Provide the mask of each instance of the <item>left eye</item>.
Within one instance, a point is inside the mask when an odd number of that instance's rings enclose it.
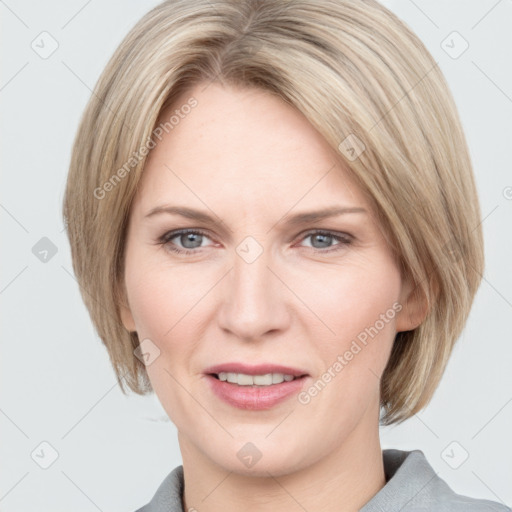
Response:
[[[180,230],[166,233],[160,238],[158,242],[170,250],[176,253],[190,254],[198,252],[195,249],[201,248],[203,239],[209,238],[205,232],[194,230]],[[330,252],[351,244],[352,240],[348,234],[338,234],[328,231],[314,231],[305,234],[300,240],[305,240],[309,238],[313,241],[310,247],[316,252]],[[182,247],[177,246],[172,240],[178,239]],[[339,241],[333,246],[331,245],[333,241]],[[320,247],[315,247],[315,243],[319,243]]]
[[[320,231],[316,231],[305,235],[304,239],[311,238],[314,242],[320,241],[320,247],[312,247],[318,250],[326,248],[326,244],[328,244],[334,240],[338,240],[338,244],[334,245],[335,249],[330,249],[335,251],[338,246],[350,245],[351,241],[348,235],[340,235],[330,232]],[[324,252],[330,252],[328,251],[321,251]]]

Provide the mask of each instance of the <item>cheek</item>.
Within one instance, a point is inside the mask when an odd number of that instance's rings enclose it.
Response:
[[[139,335],[161,341],[175,337],[175,331],[179,329],[180,325],[188,323],[193,315],[194,306],[208,290],[207,286],[203,285],[186,272],[163,263],[160,258],[143,254],[133,256],[132,260],[127,262],[127,285],[130,306]]]
[[[151,274],[146,274],[144,280],[140,280],[137,285],[131,288],[130,295],[130,305],[138,333],[140,339],[145,338],[149,338],[153,340],[162,340],[165,334],[172,326],[172,318],[169,314],[175,305],[173,299],[176,295],[170,290],[164,295],[153,280]]]
[[[133,258],[129,264],[126,282],[131,310],[140,340],[148,339],[157,346],[161,356],[146,368],[153,385],[158,380],[164,379],[169,385],[170,373],[177,377],[197,372],[197,368],[192,368],[193,354],[197,351],[205,329],[211,320],[208,311],[208,292],[212,286],[209,279],[198,280],[197,275],[203,272],[175,268],[165,263],[153,261],[153,265],[146,263],[152,259],[147,255],[145,262],[142,255],[138,260],[141,264],[137,264],[137,259]]]
[[[190,277],[169,269],[165,270],[157,266],[151,268],[139,266],[137,271],[133,271],[127,284],[132,312],[140,341],[149,338],[159,350],[159,355],[146,368],[149,379],[156,394],[159,398],[170,419],[176,424],[180,424],[180,417],[191,417],[197,413],[195,402],[190,400],[188,394],[183,392],[181,385],[187,382],[194,370],[191,366],[194,352],[198,349],[198,342],[201,338],[200,331],[201,315],[204,323],[204,312],[197,306],[200,299],[207,291],[209,287],[198,284],[190,285]]]
[[[313,312],[330,330],[336,332],[335,336],[344,338],[348,335],[355,336],[366,328],[371,326],[398,301],[400,294],[400,276],[398,270],[386,261],[372,263],[365,261],[335,268],[327,274],[314,276],[309,273],[308,279],[295,279],[298,284],[297,295],[303,297]]]
[[[322,323],[314,322],[314,332],[310,333],[311,340],[316,340],[316,348],[326,370],[331,368],[331,373],[344,376],[336,381],[345,386],[350,383],[373,387],[382,373],[387,362],[396,332],[395,319],[401,308],[398,303],[401,281],[399,271],[389,260],[375,258],[372,265],[367,260],[336,268],[328,277],[323,287],[318,285],[319,279],[309,278],[297,293],[308,298],[308,304]],[[337,372],[333,365],[338,361],[340,355],[342,359],[342,370]]]

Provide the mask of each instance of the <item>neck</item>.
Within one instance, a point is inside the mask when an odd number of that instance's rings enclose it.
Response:
[[[348,512],[357,511],[373,497],[386,483],[377,421],[370,424],[359,424],[342,443],[316,462],[290,473],[276,477],[271,475],[254,477],[230,471],[216,464],[203,453],[197,450],[187,437],[179,433],[180,448],[182,453],[185,487],[183,502],[183,511],[218,512],[237,512],[242,509],[249,512],[272,512],[276,510],[321,510],[327,512]]]

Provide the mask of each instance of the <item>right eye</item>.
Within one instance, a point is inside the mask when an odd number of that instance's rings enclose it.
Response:
[[[207,237],[206,233],[200,230],[184,229],[167,232],[159,238],[159,243],[169,250],[179,254],[190,254],[198,252],[198,251],[194,249],[201,248],[203,239]],[[171,241],[175,239],[176,238],[183,247],[176,246],[176,243]]]

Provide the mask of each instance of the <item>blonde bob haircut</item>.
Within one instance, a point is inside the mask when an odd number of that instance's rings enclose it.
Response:
[[[196,84],[214,82],[241,87],[257,87],[279,96],[303,114],[336,151],[372,206],[403,274],[428,306],[427,314],[416,329],[397,333],[390,358],[381,379],[381,424],[401,423],[428,404],[440,380],[455,343],[463,329],[483,272],[484,260],[479,204],[467,144],[453,99],[439,67],[417,36],[394,14],[374,0],[168,0],[155,7],[138,22],[120,44],[101,75],[80,122],[73,148],[62,211],[70,242],[74,272],[93,323],[108,352],[121,389],[143,394],[152,391],[144,364],[134,355],[141,341],[136,332],[127,332],[121,321],[120,306],[127,303],[124,281],[124,251],[128,216],[162,112]]]

